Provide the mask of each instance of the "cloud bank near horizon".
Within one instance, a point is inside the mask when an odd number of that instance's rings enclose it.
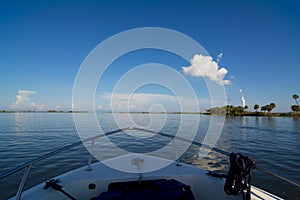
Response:
[[[217,62],[215,62],[211,56],[204,56],[199,54],[195,54],[193,58],[189,61],[191,65],[186,67],[182,67],[183,73],[187,75],[199,77],[206,77],[213,81],[222,86],[231,84],[229,80],[225,80],[225,77],[228,72],[228,70],[224,68],[219,68],[218,62],[220,61],[224,53],[220,53],[217,58]]]
[[[16,102],[12,103],[10,107],[15,110],[42,110],[44,109],[44,105],[42,104],[38,104],[30,100],[30,96],[36,93],[35,91],[29,90],[18,90],[18,95],[16,95]]]
[[[106,93],[100,96],[102,101],[100,105],[96,106],[96,109],[101,110],[126,111],[124,112],[131,111],[138,111],[161,112],[173,112],[175,111],[192,112],[198,109],[195,108],[195,101],[199,101],[198,102],[200,109],[205,110],[211,104],[210,100],[206,98],[200,99],[196,99],[196,100],[183,97],[177,97],[172,95],[164,94],[137,93],[132,94],[122,93]],[[103,104],[103,101],[109,102],[107,104]]]

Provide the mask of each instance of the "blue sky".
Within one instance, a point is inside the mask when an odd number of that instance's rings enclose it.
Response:
[[[215,61],[218,55],[222,53],[222,58],[218,64],[219,68],[225,68],[228,72],[224,79],[229,80],[230,84],[225,86],[230,103],[236,105],[241,105],[241,95],[245,97],[247,105],[252,109],[254,104],[264,105],[274,101],[278,107],[274,111],[290,111],[290,105],[294,103],[291,96],[295,93],[300,94],[300,68],[298,64],[300,25],[300,4],[296,1],[258,1],[250,1],[121,1],[0,1],[0,95],[0,109],[40,109],[45,110],[52,109],[71,110],[73,85],[80,65],[91,50],[104,40],[118,33],[129,29],[143,27],[161,27],[175,30],[184,33],[201,44]],[[166,64],[184,75],[193,87],[198,98],[204,105],[209,97],[202,78],[183,73],[182,67],[191,65],[190,63],[169,53],[152,50],[146,50],[126,55],[115,61],[101,80],[95,95],[96,106],[100,109],[109,109],[109,100],[113,87],[121,76],[133,67],[145,63],[154,62]],[[139,101],[147,104],[148,108],[140,107],[138,109],[148,109],[151,104],[172,104],[169,98],[173,94],[166,88],[148,85],[138,90],[139,98],[147,98],[147,102]],[[200,108],[204,109],[209,105],[205,105]],[[127,95],[125,91],[119,95]],[[147,74],[140,74],[141,78]]]

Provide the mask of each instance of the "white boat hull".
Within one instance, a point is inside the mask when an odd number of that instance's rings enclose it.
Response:
[[[79,200],[86,200],[100,195],[100,193],[107,191],[108,186],[110,183],[117,182],[136,181],[141,178],[140,173],[128,172],[122,172],[111,168],[99,162],[92,165],[92,170],[87,170],[87,167],[83,167],[63,174],[54,178],[60,180],[59,185],[63,186],[63,190]],[[207,174],[206,170],[181,163],[179,167],[176,162],[172,162],[169,166],[155,171],[142,173],[142,180],[169,179],[175,179],[183,183],[191,186],[191,189],[196,199],[237,199],[242,200],[242,195],[240,194],[236,196],[229,196],[223,191],[224,179],[213,177]],[[51,188],[43,189],[47,180],[44,182],[23,192],[21,199],[27,200],[38,199],[45,200],[56,199],[70,199],[62,193]],[[251,190],[252,194],[250,198],[254,200],[259,199],[282,199],[276,196],[258,188],[252,186]],[[143,156],[143,159],[146,166],[147,163],[168,162],[165,160],[160,158],[148,156]],[[142,169],[137,170],[136,168],[129,164],[132,158],[136,157],[136,154],[131,154],[121,158],[127,158],[130,160],[127,164],[128,170],[131,168],[137,172]],[[115,165],[120,164],[120,159],[115,158],[108,161],[106,164]],[[95,184],[95,189],[89,189],[90,183]]]

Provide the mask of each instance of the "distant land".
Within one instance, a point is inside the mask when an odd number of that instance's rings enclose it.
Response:
[[[145,111],[137,112],[139,111],[133,112],[117,112],[103,111],[99,111],[99,113],[112,113],[129,114],[127,113],[134,114],[196,114],[203,115],[224,116],[250,116],[271,117],[300,117],[300,113],[296,112],[258,112],[246,111],[239,106],[238,108],[241,109],[237,112],[233,113],[228,112],[228,110],[224,107],[219,107],[208,109],[207,112],[179,112],[181,111],[175,112],[149,112]],[[55,110],[41,111],[28,110],[24,111],[1,110],[0,110],[0,113],[89,113],[89,111],[59,111]]]
[[[88,111],[59,111],[55,110],[41,111],[30,110],[22,111],[6,110],[0,110],[0,113],[88,113]]]
[[[97,111],[100,113],[117,113],[124,114],[128,113],[135,114],[207,114],[209,113],[195,112],[152,112],[142,111],[124,112],[120,112],[102,111]],[[55,110],[41,111],[30,110],[22,111],[4,110],[0,110],[0,113],[88,113],[91,111],[59,111]]]
[[[271,103],[271,104],[264,106],[261,107],[261,111],[258,111],[259,106],[256,107],[256,105],[253,107],[257,110],[255,111],[248,111],[248,106],[243,107],[241,106],[236,106],[229,105],[221,107],[216,107],[208,109],[207,110],[207,114],[211,115],[224,116],[258,116],[277,117],[289,117],[300,116],[300,114],[298,111],[298,107],[297,105],[297,110],[292,112],[280,112],[276,113],[271,111],[276,107],[276,103]]]

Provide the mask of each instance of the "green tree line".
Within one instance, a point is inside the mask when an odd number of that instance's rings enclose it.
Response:
[[[240,106],[236,106],[228,105],[227,106],[211,108],[206,111],[209,113],[215,115],[222,115],[235,116],[248,115],[253,113],[247,111],[249,107],[247,105],[244,107]],[[260,107],[258,104],[255,104],[253,108],[254,108],[256,115],[263,114],[261,113],[266,113],[270,114],[272,111],[276,106],[277,105],[273,102],[271,103]],[[296,94],[295,94],[291,97],[295,100],[296,104],[290,106],[291,110],[295,113],[297,113],[300,111],[300,107],[298,101],[296,100],[300,97]],[[259,107],[261,112],[257,111],[259,110]]]

